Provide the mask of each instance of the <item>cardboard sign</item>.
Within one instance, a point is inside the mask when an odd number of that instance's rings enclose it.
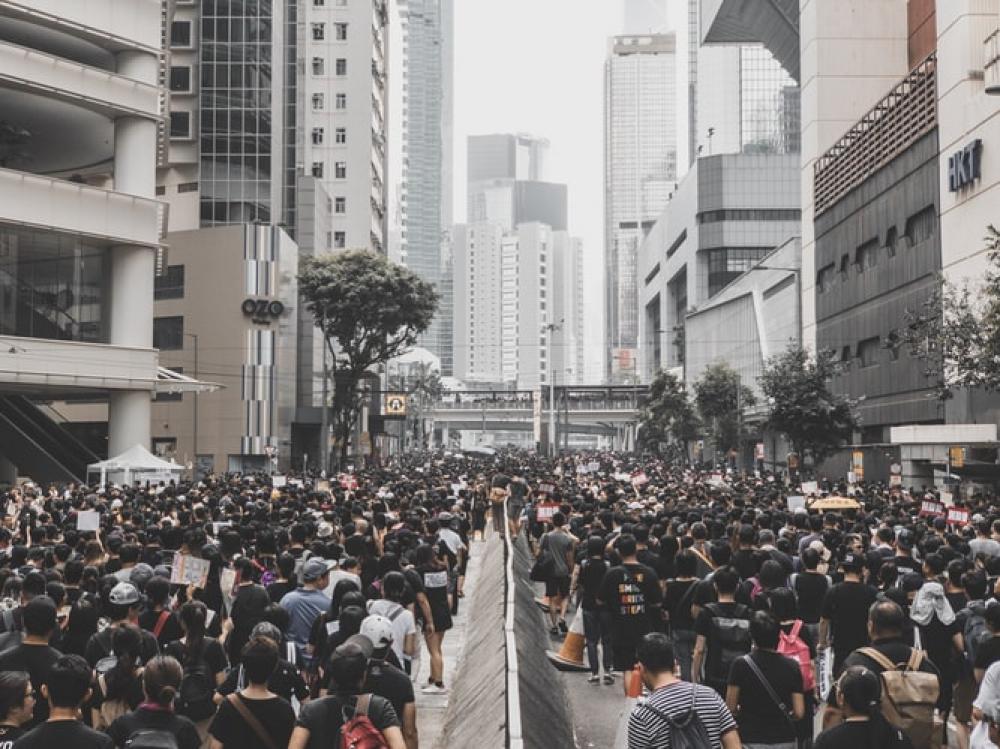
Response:
[[[921,507],[918,516],[938,516],[943,515],[945,509],[943,504],[929,500],[925,500],[921,502]]]
[[[537,518],[538,522],[550,522],[553,515],[559,511],[560,504],[555,503],[541,503],[536,507]]]
[[[100,527],[100,513],[94,510],[85,510],[77,512],[77,521],[76,526],[78,531],[98,531]]]
[[[805,509],[806,505],[806,497],[799,495],[787,496],[787,506],[788,510],[793,511],[800,509]]]
[[[947,511],[947,522],[950,524],[961,525],[965,525],[969,523],[969,511],[964,509],[956,508],[949,508]]]
[[[282,475],[273,475],[272,478],[272,488],[281,488],[287,485],[287,481],[286,476]]]
[[[808,482],[802,482],[801,487],[802,493],[807,496],[811,494],[818,494],[818,482],[814,481]]]
[[[193,585],[197,588],[202,588],[206,586],[210,565],[209,561],[176,552],[173,559],[170,582],[175,584],[188,585]]]

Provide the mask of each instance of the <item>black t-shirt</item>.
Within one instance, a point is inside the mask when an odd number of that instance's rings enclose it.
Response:
[[[600,587],[609,566],[604,559],[588,558],[581,562],[577,583],[580,593],[581,608],[586,611],[592,611],[598,609],[597,599],[600,592]]]
[[[285,594],[297,588],[296,584],[290,581],[278,581],[270,584],[266,589],[271,601],[278,604]]]
[[[612,632],[616,639],[638,641],[643,635],[657,628],[662,595],[658,578],[653,570],[645,565],[628,563],[610,568],[605,575],[601,585],[599,598],[613,617]]]
[[[280,659],[276,668],[267,681],[268,690],[288,701],[294,696],[301,702],[307,697],[308,690],[299,671],[286,660]],[[246,679],[241,667],[236,667],[229,670],[223,682],[217,689],[218,693],[225,696],[238,691],[246,686]]]
[[[276,746],[281,747],[287,746],[295,725],[295,714],[290,704],[279,696],[266,699],[246,699],[239,693],[236,698],[242,702],[271,736]],[[237,709],[227,699],[221,703],[209,729],[209,734],[222,743],[224,747],[235,747],[239,749],[268,749]]]
[[[817,624],[821,617],[824,598],[826,593],[830,586],[830,579],[825,575],[813,572],[804,572],[796,574],[792,582],[792,588],[797,595],[799,616],[806,624]]]
[[[878,726],[870,721],[852,721],[843,723],[819,734],[813,745],[815,749],[861,749],[877,745],[881,749],[913,749],[911,741],[903,731],[886,729],[886,735],[880,734],[877,739],[873,736],[873,732],[878,730]]]
[[[826,594],[823,601],[822,616],[830,621],[833,638],[833,646],[836,660],[843,660],[851,651],[868,644],[867,620],[869,608],[876,601],[877,589],[863,583],[845,581],[832,586]]]
[[[33,689],[38,693],[35,703],[32,720],[26,725],[25,729],[31,728],[46,720],[49,715],[49,708],[47,700],[43,699],[40,694],[41,686],[46,682],[50,668],[61,656],[60,652],[47,645],[29,645],[21,644],[0,654],[0,671],[28,671]]]
[[[974,663],[974,667],[980,669],[986,669],[995,662],[1000,661],[1000,635],[994,635],[984,641],[979,645]]]
[[[303,706],[296,724],[309,731],[309,739],[306,749],[327,749],[339,745],[340,729],[344,722],[344,713],[348,718],[353,717],[357,698],[353,696],[344,701],[338,696],[333,695],[311,701]],[[391,727],[401,727],[401,724],[389,700],[372,694],[367,714],[375,727],[382,732]]]
[[[636,551],[636,556],[638,561],[654,570],[661,580],[665,578],[664,569],[665,565],[660,555],[647,548]]]
[[[116,719],[107,730],[107,734],[111,737],[117,747],[124,747],[129,737],[141,730],[160,730],[169,732],[176,737],[179,749],[199,749],[201,741],[194,723],[189,719],[166,710],[140,708]]]
[[[694,621],[691,615],[691,606],[693,602],[694,592],[693,587],[699,582],[695,580],[667,580],[663,606],[669,614],[672,630],[694,630]]]
[[[228,661],[223,646],[216,639],[206,637],[202,641],[197,653],[190,653],[186,644],[180,640],[170,643],[165,650],[165,654],[176,658],[184,668],[192,660],[204,662],[212,675],[227,671]]]
[[[746,580],[756,575],[759,569],[761,562],[761,552],[753,549],[739,549],[733,554],[732,563],[742,580]]]
[[[365,691],[389,700],[399,720],[402,721],[404,707],[408,704],[416,702],[412,682],[409,676],[397,667],[384,662],[377,664],[373,662],[369,667],[369,672],[363,687]]]
[[[177,617],[172,611],[165,621],[157,638],[158,643],[162,650],[170,642],[180,639],[184,635]],[[147,610],[140,614],[138,621],[140,627],[149,633],[153,634],[162,612],[161,611]]]
[[[60,720],[43,723],[17,740],[14,745],[14,749],[52,749],[56,747],[72,747],[72,749],[114,749],[114,743],[108,735],[93,730],[77,720]]]
[[[22,728],[4,725],[0,727],[0,749],[12,749],[13,742],[26,733]]]
[[[737,720],[742,741],[751,744],[770,744],[794,741],[796,733],[794,727],[785,714],[770,697],[766,689],[742,656],[732,663],[728,683],[740,688],[739,709]],[[771,651],[754,650],[748,657],[752,659],[787,708],[791,710],[791,694],[804,692],[800,667],[797,662],[781,654]]]
[[[114,626],[110,626],[105,629],[92,635],[85,649],[85,657],[90,665],[94,667],[100,659],[113,654],[111,642]],[[144,664],[160,653],[160,649],[157,640],[150,632],[137,628],[140,632],[141,639],[140,648],[140,655],[141,663]]]

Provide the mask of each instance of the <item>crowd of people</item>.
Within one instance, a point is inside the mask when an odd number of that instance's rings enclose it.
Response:
[[[820,482],[802,504],[800,484],[777,476],[706,473],[622,457],[564,457],[551,465],[530,465],[494,478],[494,496],[507,495],[513,531],[525,534],[537,556],[531,577],[543,583],[552,638],[566,638],[569,606],[582,618],[591,685],[622,683],[628,695],[644,694],[627,719],[629,749],[687,746],[843,749],[957,746],[961,749],[995,748],[1000,724],[1000,551],[1000,514],[993,496],[982,493],[955,499],[963,513],[939,515],[940,494],[931,487],[909,488]],[[850,510],[810,510],[826,497],[851,494]]]
[[[484,458],[421,454],[335,478],[226,475],[170,484],[100,487],[23,484],[0,493],[6,515],[0,533],[0,749],[109,749],[323,749],[355,745],[418,748],[416,693],[447,694],[442,645],[460,605],[474,522],[482,536],[491,468]]]

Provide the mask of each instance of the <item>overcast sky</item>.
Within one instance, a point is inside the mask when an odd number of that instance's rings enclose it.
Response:
[[[455,0],[455,221],[465,219],[465,157],[467,135],[500,132],[526,132],[549,139],[548,179],[569,185],[569,231],[583,239],[587,273],[585,284],[589,298],[584,306],[592,316],[586,322],[586,331],[599,331],[602,298],[601,279],[603,232],[603,66],[608,36],[621,32],[622,14],[620,0]]]

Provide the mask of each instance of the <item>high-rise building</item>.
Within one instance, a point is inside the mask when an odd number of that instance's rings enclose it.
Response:
[[[605,306],[607,377],[614,382],[635,380],[638,339],[638,312],[636,266],[639,245],[665,206],[678,178],[676,59],[675,36],[671,33],[637,36],[621,36],[611,38],[605,68],[605,268],[606,302]]]
[[[445,234],[451,227],[452,179],[453,55],[453,0],[397,0],[401,29],[399,48],[403,77],[400,94],[400,158],[398,223],[399,231],[399,256],[408,267],[437,288],[442,297],[442,303],[429,329],[421,338],[421,345],[440,358],[443,374],[450,374],[453,369],[449,315],[451,304],[447,238]]]
[[[498,224],[482,223],[455,226],[453,232],[455,252],[454,259],[454,304],[462,313],[455,322],[454,339],[455,374],[460,379],[468,383],[482,383],[499,385],[503,383],[502,316],[502,272],[503,230]]]
[[[557,326],[553,333],[552,348],[552,371],[556,384],[579,384],[584,382],[584,322],[583,255],[582,240],[563,231],[557,231],[553,233],[551,303],[553,308],[552,320]]]
[[[157,162],[163,151],[166,132],[159,129],[166,113],[163,24],[165,5],[158,0],[102,0],[85,4],[71,0],[50,0],[44,3],[0,3],[0,110],[4,125],[2,168],[0,172],[0,337],[3,352],[0,370],[0,482],[12,484],[18,475],[58,481],[86,479],[87,461],[107,453],[118,454],[137,445],[148,448],[151,428],[151,397],[172,374],[161,369],[153,338],[154,276],[165,227],[165,206],[155,198]],[[39,409],[36,402],[86,398],[106,416],[87,436]]]

